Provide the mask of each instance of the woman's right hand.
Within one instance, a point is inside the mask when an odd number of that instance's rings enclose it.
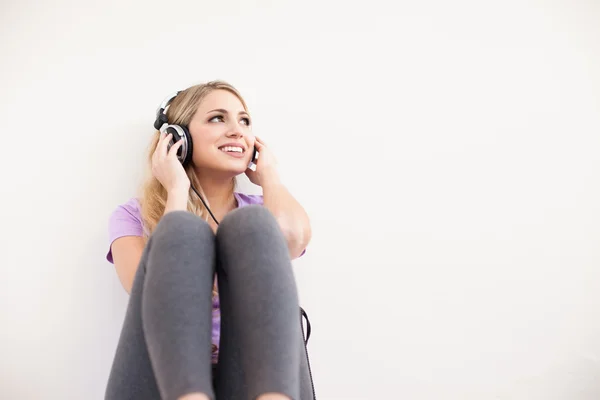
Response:
[[[177,157],[177,152],[183,142],[182,140],[177,141],[167,152],[168,145],[172,137],[172,134],[166,134],[161,132],[158,143],[152,157],[152,175],[157,178],[169,194],[176,192],[187,194],[190,187],[190,181],[181,163]]]

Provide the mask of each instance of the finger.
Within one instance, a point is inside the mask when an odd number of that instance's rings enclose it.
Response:
[[[254,145],[257,149],[259,152],[264,146],[264,144],[258,140],[255,140]]]
[[[183,142],[183,140],[179,140],[170,148],[168,156],[173,158],[177,158],[177,153],[178,149],[182,146]]]
[[[161,132],[159,133],[159,137],[155,147],[154,151],[152,155],[152,162],[155,163],[158,157],[159,150],[165,133]]]
[[[165,133],[164,132],[160,132],[159,136],[158,141],[155,148],[154,155],[156,155],[160,152],[161,146],[163,142],[165,135]]]
[[[169,132],[161,141],[159,144],[157,151],[159,155],[165,157],[168,153],[168,145],[171,140],[173,135]]]
[[[154,154],[156,154],[158,150],[159,149],[163,139],[165,135],[165,133],[159,131],[158,139],[155,147]]]

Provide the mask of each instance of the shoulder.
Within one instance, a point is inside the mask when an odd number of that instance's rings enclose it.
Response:
[[[120,237],[129,236],[143,236],[143,224],[141,214],[141,209],[139,201],[137,198],[130,198],[127,202],[117,205],[110,214],[108,222],[108,229],[109,239],[108,237],[109,248],[107,256],[108,261],[112,262],[112,255],[110,249],[113,242]]]
[[[238,207],[241,207],[249,205],[257,204],[262,205],[263,203],[263,197],[262,195],[254,194],[246,194],[239,192],[234,192],[234,196],[235,196],[238,202]]]
[[[136,198],[130,198],[127,202],[117,205],[113,210],[110,216],[110,220],[109,221],[112,225],[121,223],[132,222],[141,223],[141,209],[139,200]]]

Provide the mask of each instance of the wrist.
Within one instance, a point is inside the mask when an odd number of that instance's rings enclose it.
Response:
[[[178,198],[187,197],[189,193],[189,186],[186,186],[188,187],[181,185],[173,187],[167,189],[167,193],[168,197]]]
[[[165,213],[176,210],[180,210],[187,211],[188,196],[188,192],[181,189],[177,189],[179,190],[174,190],[168,191],[167,200],[165,207]]]
[[[261,176],[261,185],[262,187],[269,186],[276,186],[281,184],[281,182],[279,174],[274,170],[262,173]]]

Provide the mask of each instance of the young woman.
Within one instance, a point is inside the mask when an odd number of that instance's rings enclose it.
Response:
[[[303,208],[288,191],[278,175],[275,158],[267,145],[253,134],[251,120],[245,101],[235,88],[221,80],[187,88],[166,101],[159,109],[148,160],[151,173],[139,198],[134,198],[116,208],[109,220],[110,244],[107,259],[114,264],[119,278],[130,298],[105,395],[107,400],[207,400],[312,400],[314,393],[303,338],[297,290],[290,260],[302,255],[311,237],[309,218]],[[262,187],[263,195],[245,195],[236,191],[235,176],[246,173],[251,182]]]

